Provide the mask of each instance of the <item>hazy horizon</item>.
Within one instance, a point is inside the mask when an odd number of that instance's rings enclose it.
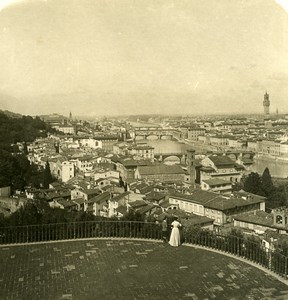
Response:
[[[249,1],[235,0],[202,0],[160,1],[104,0],[99,1],[87,0],[80,1],[72,0],[5,0],[0,8],[0,109],[28,115],[42,115],[56,113],[68,115],[71,110],[73,115],[82,116],[149,114],[181,114],[185,115],[218,114],[259,114],[263,112],[262,101],[266,90],[270,95],[270,113],[275,114],[277,107],[280,114],[287,113],[288,77],[288,19],[286,2],[279,0],[253,0]]]

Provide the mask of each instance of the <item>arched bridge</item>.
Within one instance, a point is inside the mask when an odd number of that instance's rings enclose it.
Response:
[[[187,155],[186,153],[180,152],[176,152],[172,153],[154,153],[154,157],[160,161],[164,161],[166,159],[170,157],[175,157],[179,158],[180,163],[186,163]]]
[[[172,137],[176,135],[175,130],[176,129],[164,129],[160,127],[137,127],[136,129],[135,127],[133,133],[135,141],[136,140],[147,139],[171,139]]]
[[[250,162],[252,165],[255,154],[255,152],[249,151],[244,151],[246,150],[240,151],[242,150],[237,151],[229,150],[225,152],[225,155],[229,157],[233,160],[235,161],[239,160],[243,162],[244,164],[247,163],[249,164]]]

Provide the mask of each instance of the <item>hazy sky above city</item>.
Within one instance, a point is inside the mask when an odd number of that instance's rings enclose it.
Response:
[[[270,95],[271,104],[270,111],[288,112],[288,3],[284,0],[112,0],[0,0],[0,109],[33,115],[57,112],[66,115],[71,111],[73,115],[92,115],[162,113],[192,114],[217,113],[261,113],[263,97],[266,90]]]

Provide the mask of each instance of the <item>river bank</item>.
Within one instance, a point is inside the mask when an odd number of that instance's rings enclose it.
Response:
[[[155,153],[185,153],[189,149],[194,149],[196,152],[204,154],[211,151],[216,151],[219,150],[215,147],[210,147],[204,144],[200,144],[196,142],[190,142],[186,141],[180,143],[179,141],[171,140],[145,140],[145,142],[154,148]],[[287,178],[288,174],[288,160],[285,160],[273,157],[257,155],[254,159],[254,162],[250,169],[252,172],[256,172],[262,174],[266,167],[268,167],[270,172],[271,176],[277,178]]]

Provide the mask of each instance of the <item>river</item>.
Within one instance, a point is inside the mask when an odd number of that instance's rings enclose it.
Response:
[[[169,153],[185,153],[187,149],[191,149],[192,147],[188,145],[183,143],[179,143],[178,141],[170,140],[144,140],[140,142],[146,142],[149,145],[153,147],[154,147],[154,152],[157,153],[164,153],[162,154]],[[138,141],[139,144],[140,141]]]
[[[281,160],[273,158],[263,157],[258,157],[254,158],[254,163],[251,168],[251,171],[258,172],[256,173],[262,174],[267,166],[269,170],[272,177],[287,178],[288,176],[288,160]]]
[[[255,157],[253,166],[251,167],[251,171],[256,172],[262,174],[265,168],[268,167],[271,175],[274,177],[287,178],[288,174],[288,161],[278,160],[274,158],[260,157]],[[195,149],[199,153],[205,153],[207,151],[202,152],[203,148],[199,145],[191,144],[189,145],[172,140],[144,140],[139,142],[145,142],[149,145],[154,147],[154,153],[186,153],[186,149]]]

